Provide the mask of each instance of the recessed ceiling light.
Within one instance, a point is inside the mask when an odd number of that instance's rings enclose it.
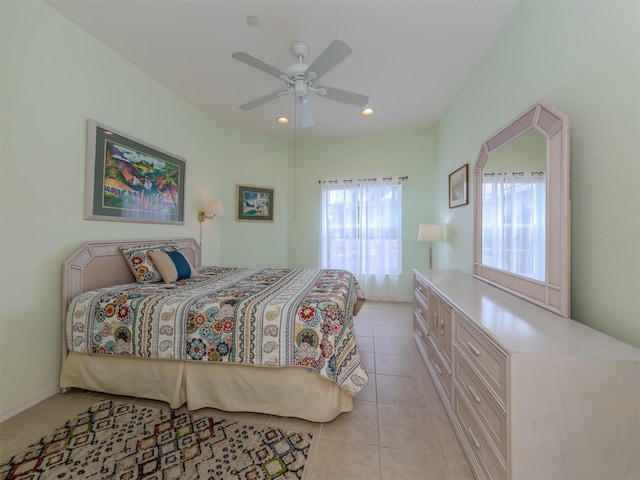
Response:
[[[361,114],[364,116],[369,116],[374,114],[375,113],[375,109],[368,107],[361,110]]]
[[[257,27],[259,24],[260,23],[258,17],[251,15],[253,16],[248,16],[246,19],[248,25],[252,27]]]
[[[290,119],[286,117],[282,116],[277,118],[277,122],[281,124],[288,124],[290,121]]]

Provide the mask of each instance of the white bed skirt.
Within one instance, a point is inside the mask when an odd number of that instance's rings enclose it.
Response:
[[[316,371],[300,367],[267,367],[221,363],[203,363],[168,360],[142,359],[70,352],[62,366],[60,385],[62,389],[73,387],[119,395],[153,399],[166,402],[174,409],[186,404],[189,410],[211,407],[227,411],[240,411],[264,413],[286,417],[295,417],[317,422],[331,421],[341,413],[351,411],[353,407],[353,397],[334,383],[321,377]]]

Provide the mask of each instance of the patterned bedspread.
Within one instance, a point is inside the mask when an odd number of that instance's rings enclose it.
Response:
[[[69,350],[77,352],[207,362],[225,362],[269,366],[298,366],[316,369],[324,377],[337,383],[352,395],[358,393],[366,386],[368,378],[356,346],[352,320],[354,304],[362,295],[356,280],[349,272],[341,270],[273,269],[255,269],[235,267],[200,267],[191,278],[172,284],[130,284],[104,288],[81,294],[71,301],[67,316],[67,342]]]

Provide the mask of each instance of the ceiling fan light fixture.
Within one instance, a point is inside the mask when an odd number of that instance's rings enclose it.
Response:
[[[306,95],[297,98],[297,109],[298,115],[300,122],[301,127],[305,128],[313,125],[314,121],[313,113],[311,107],[311,102]]]
[[[370,116],[374,114],[375,113],[375,109],[370,107],[367,107],[361,110],[361,114],[364,116]]]
[[[308,92],[308,85],[305,81],[301,80],[294,82],[293,87],[297,98],[306,98],[306,96]]]

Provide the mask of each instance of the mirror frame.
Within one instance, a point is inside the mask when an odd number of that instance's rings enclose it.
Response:
[[[547,103],[539,101],[484,141],[481,147],[474,169],[474,262],[473,273],[475,277],[532,302],[564,317],[570,317],[570,229],[571,223],[570,208],[570,152],[569,141],[570,137],[568,116]],[[536,280],[484,265],[482,261],[482,197],[483,169],[490,153],[532,129],[537,129],[547,140],[546,237],[546,250],[545,281]]]

